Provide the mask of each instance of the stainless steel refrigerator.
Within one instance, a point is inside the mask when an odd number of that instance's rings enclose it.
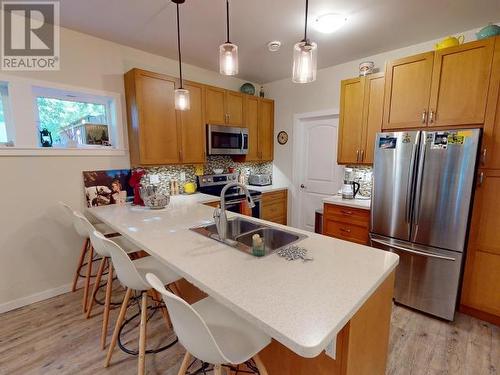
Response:
[[[374,159],[370,239],[372,246],[397,253],[400,257],[400,263],[396,271],[395,292],[394,301],[448,320],[453,320],[461,276],[471,205],[478,149],[481,133],[478,128],[446,131],[420,131],[379,133],[376,139]]]

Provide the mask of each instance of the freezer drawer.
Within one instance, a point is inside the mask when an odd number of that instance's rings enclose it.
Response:
[[[396,253],[401,258],[396,271],[395,290],[394,298],[396,302],[450,321],[454,319],[458,291],[460,279],[462,257],[461,253],[426,247],[371,234],[371,246]]]

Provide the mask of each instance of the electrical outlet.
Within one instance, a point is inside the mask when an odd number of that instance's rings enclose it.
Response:
[[[160,183],[160,179],[158,174],[150,174],[149,176],[149,180],[150,184],[158,184]]]
[[[325,349],[325,354],[334,359],[336,359],[336,338],[329,343]]]

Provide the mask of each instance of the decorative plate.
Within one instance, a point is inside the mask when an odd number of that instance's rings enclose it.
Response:
[[[283,145],[287,143],[288,139],[288,135],[287,132],[283,131],[280,131],[277,136],[277,141],[278,139],[279,144]]]
[[[248,83],[244,83],[240,88],[240,92],[250,95],[254,95],[256,90],[255,91],[255,86],[254,88],[253,84],[246,82]]]

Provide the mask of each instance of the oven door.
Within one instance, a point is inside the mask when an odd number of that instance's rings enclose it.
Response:
[[[207,155],[244,155],[248,153],[248,128],[243,128],[231,127],[209,124],[207,127]]]

